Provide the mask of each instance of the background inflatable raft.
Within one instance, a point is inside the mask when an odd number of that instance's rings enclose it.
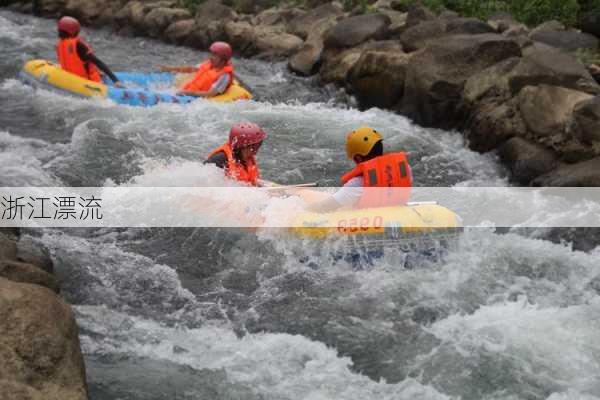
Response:
[[[24,81],[34,86],[39,86],[82,97],[97,97],[109,99],[117,103],[138,106],[152,106],[162,102],[184,104],[188,103],[198,98],[188,96],[178,96],[160,91],[172,90],[183,80],[178,75],[170,73],[118,73],[114,74],[126,85],[133,86],[124,89],[90,81],[65,71],[58,66],[46,60],[33,60],[26,63],[18,76]],[[234,83],[224,94],[210,98],[211,101],[226,102],[251,99],[252,95],[235,80]],[[152,89],[156,87],[161,89]]]

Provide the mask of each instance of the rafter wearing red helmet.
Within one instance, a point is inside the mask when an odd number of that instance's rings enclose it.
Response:
[[[102,82],[100,71],[104,72],[113,81],[115,86],[122,87],[118,79],[106,65],[99,59],[94,54],[90,46],[79,37],[80,27],[80,23],[74,18],[67,16],[63,16],[58,22],[57,26],[59,39],[56,47],[57,57],[62,69],[86,79],[96,82]]]
[[[209,48],[210,54],[210,58],[198,67],[180,66],[166,66],[162,65],[158,66],[160,70],[168,72],[189,73],[195,73],[194,77],[184,84],[177,94],[198,97],[213,97],[224,93],[233,83],[234,69],[231,59],[232,55],[232,48],[228,43],[222,42],[215,42]]]
[[[256,162],[256,155],[262,143],[266,139],[266,134],[261,127],[254,123],[247,122],[236,124],[231,128],[228,141],[211,153],[205,163],[214,164],[218,167],[224,169],[227,176],[238,181],[247,183],[253,186],[261,186],[260,176],[260,172]]]

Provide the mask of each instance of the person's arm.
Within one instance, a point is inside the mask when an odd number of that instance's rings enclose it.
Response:
[[[197,71],[199,67],[185,66],[173,66],[161,65],[157,65],[157,67],[160,71],[164,72],[185,73],[193,73]]]
[[[214,164],[219,168],[223,169],[225,168],[227,164],[227,160],[225,154],[221,152],[218,153],[208,158],[204,163],[205,164]]]
[[[354,206],[360,199],[364,192],[362,176],[350,180],[346,184],[330,197],[310,204],[307,207],[308,210],[314,212],[328,212],[333,211],[341,207],[347,207]]]
[[[87,46],[80,42],[77,42],[77,51],[79,56],[82,60],[86,62],[90,62],[94,64],[112,80],[115,84],[120,83],[118,79],[108,67],[108,66],[93,54]]]

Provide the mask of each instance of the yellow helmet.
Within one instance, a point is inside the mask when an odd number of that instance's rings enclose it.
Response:
[[[356,155],[366,156],[370,153],[375,144],[384,139],[382,137],[375,129],[365,126],[363,126],[347,134],[346,143],[346,150],[348,158],[353,160]]]

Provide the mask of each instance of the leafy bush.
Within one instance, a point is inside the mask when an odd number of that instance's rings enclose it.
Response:
[[[411,4],[420,3],[434,10],[438,10],[444,7],[457,12],[461,15],[483,19],[487,19],[496,12],[507,12],[513,15],[515,19],[530,26],[534,26],[549,20],[558,20],[568,26],[573,26],[577,24],[579,11],[583,8],[579,2],[586,2],[585,7],[589,9],[597,7],[600,9],[600,0],[487,0],[405,0],[405,4]]]

